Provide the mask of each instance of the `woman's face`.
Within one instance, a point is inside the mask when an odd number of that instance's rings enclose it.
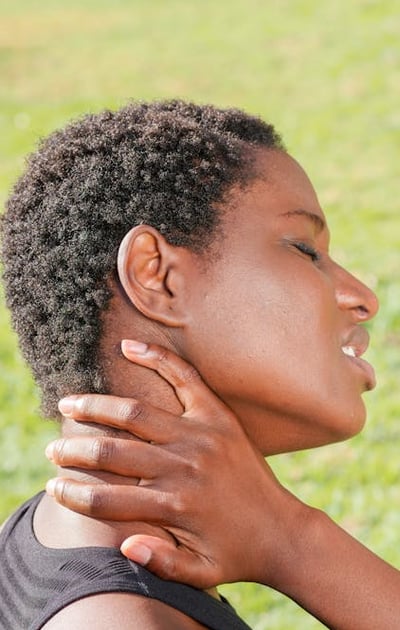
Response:
[[[196,365],[203,377],[240,417],[246,430],[263,453],[268,454],[312,447],[348,438],[360,431],[366,418],[361,394],[375,385],[372,369],[360,356],[365,350],[368,342],[367,332],[359,325],[374,316],[378,308],[376,298],[371,291],[328,256],[329,235],[324,216],[312,185],[301,167],[288,155],[278,151],[259,152],[260,177],[246,189],[235,193],[223,219],[223,236],[216,245],[218,253],[205,267],[193,267],[192,291],[188,297],[189,316],[184,341],[184,355]]]

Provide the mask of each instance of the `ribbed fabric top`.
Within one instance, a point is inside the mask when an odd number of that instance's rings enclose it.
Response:
[[[128,560],[116,548],[91,547],[64,549],[53,549],[45,547],[37,540],[33,528],[33,515],[43,493],[39,493],[20,507],[11,517],[0,534],[0,630],[39,630],[54,615],[69,604],[86,596],[102,593],[118,592],[131,593],[149,597],[165,603],[191,617],[212,630],[250,630],[226,601],[219,601],[206,593],[185,585],[159,579],[144,568]]]

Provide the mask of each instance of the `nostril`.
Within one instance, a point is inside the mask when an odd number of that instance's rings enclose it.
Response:
[[[372,319],[377,313],[379,309],[379,302],[377,297],[372,290],[368,289],[368,293],[362,303],[358,307],[359,316],[365,319]]]
[[[359,305],[357,308],[358,311],[360,316],[363,317],[369,317],[370,315],[370,310],[364,305]]]

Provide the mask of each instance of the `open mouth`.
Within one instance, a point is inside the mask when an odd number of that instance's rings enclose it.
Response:
[[[342,352],[346,355],[352,357],[356,357],[357,355],[355,349],[351,346],[347,345],[349,346],[343,346],[342,348]]]
[[[376,384],[376,379],[374,370],[371,364],[365,360],[361,358],[362,350],[358,351],[356,347],[347,345],[341,347],[343,353],[350,359],[352,364],[362,371],[365,378],[365,382],[367,390],[370,390],[374,388]]]

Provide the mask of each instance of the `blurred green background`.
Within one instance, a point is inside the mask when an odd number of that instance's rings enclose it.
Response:
[[[273,458],[271,462],[282,481],[306,501],[320,507],[381,556],[400,567],[399,398],[397,393],[400,374],[400,288],[399,151],[400,129],[400,3],[393,0],[335,0],[241,0],[67,0],[0,0],[0,201],[2,205],[13,182],[21,171],[25,154],[34,148],[38,138],[83,112],[117,107],[131,98],[179,97],[229,106],[238,106],[272,121],[282,133],[290,152],[301,162],[311,176],[331,224],[334,256],[377,290],[381,303],[380,315],[370,327],[372,342],[369,357],[376,367],[380,386],[368,396],[369,420],[363,434],[349,442],[309,452]],[[43,447],[57,429],[37,415],[38,398],[30,377],[20,358],[4,307],[0,311],[1,344],[0,417],[0,518],[4,518],[20,501],[42,487],[51,470],[44,461]],[[311,629],[323,627],[279,594],[255,585],[243,584],[224,588],[234,605],[255,630]]]

